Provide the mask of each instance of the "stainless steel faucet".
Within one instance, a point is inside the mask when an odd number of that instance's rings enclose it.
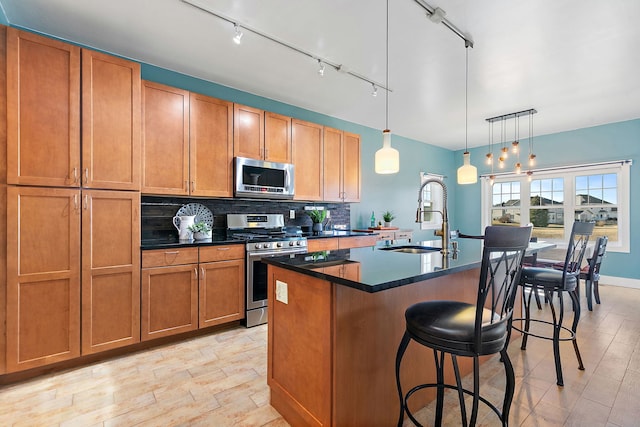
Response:
[[[442,242],[441,247],[442,245],[441,254],[446,255],[450,254],[449,247],[450,233],[448,217],[447,202],[447,189],[445,185],[441,180],[433,178],[428,178],[421,186],[418,193],[418,205],[416,217],[416,223],[422,223],[424,213],[429,212],[436,212],[441,214],[443,219],[441,229],[434,232],[434,235],[441,237]],[[423,191],[426,185],[431,183],[437,183],[443,188],[443,207],[442,211],[436,210],[423,210],[423,201],[422,197]]]

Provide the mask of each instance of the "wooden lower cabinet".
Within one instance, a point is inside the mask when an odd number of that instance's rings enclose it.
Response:
[[[80,190],[69,189],[19,187],[8,186],[7,191],[7,253],[6,372],[14,372],[74,358],[80,356],[80,257]]]
[[[198,323],[198,281],[197,248],[186,248],[178,250],[157,250],[142,253],[142,263],[143,267],[141,275],[141,340],[147,340],[197,329]]]
[[[245,314],[245,260],[245,245],[226,245],[224,246],[212,246],[199,248],[200,252],[199,307],[199,327],[202,328],[243,319]]]
[[[136,343],[140,341],[140,216],[139,210],[141,196],[136,192],[108,191],[93,190],[83,192],[82,225],[82,354],[88,354]]]

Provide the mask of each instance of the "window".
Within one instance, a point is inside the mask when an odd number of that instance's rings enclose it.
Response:
[[[422,229],[438,229],[442,227],[443,194],[443,190],[441,186],[437,184],[430,183],[423,189],[422,200],[423,200],[422,207],[424,211],[423,216],[423,221],[420,225]],[[427,179],[436,179],[442,182],[444,176],[421,172],[420,177],[421,186]]]
[[[493,186],[488,179],[483,180],[482,197],[483,226],[490,225],[518,226],[522,224],[533,223],[533,236],[543,240],[556,242],[560,248],[566,243],[574,221],[595,221],[594,237],[605,236],[609,237],[608,251],[629,252],[629,162],[614,163],[535,172],[530,181],[526,175],[507,174],[496,177]]]

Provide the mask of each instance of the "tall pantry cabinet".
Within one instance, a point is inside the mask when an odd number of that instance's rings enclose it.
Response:
[[[139,341],[140,201],[140,70],[138,64],[12,28],[3,28],[6,33],[6,102],[6,220],[7,228],[5,372],[15,372]]]

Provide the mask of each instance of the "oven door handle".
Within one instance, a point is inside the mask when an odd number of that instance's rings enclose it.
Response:
[[[286,255],[295,254],[306,253],[306,249],[299,249],[301,250],[281,251],[259,252],[249,252],[248,255],[251,258],[258,258],[272,256],[282,255],[282,256]]]

